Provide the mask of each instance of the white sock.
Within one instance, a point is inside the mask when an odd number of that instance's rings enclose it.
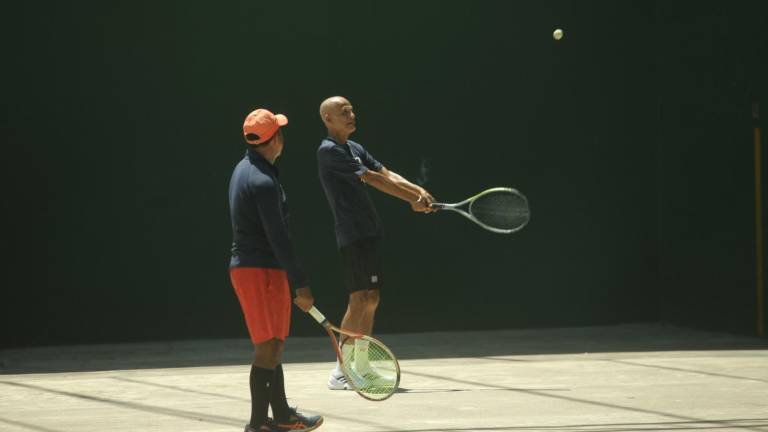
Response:
[[[369,342],[365,340],[360,339],[356,339],[354,344],[355,356],[354,355],[355,366],[358,372],[364,373],[370,370],[370,367],[368,353],[368,348]]]
[[[341,346],[342,358],[346,359],[350,359],[352,356],[353,345],[349,344],[343,344]],[[341,365],[338,358],[336,364],[333,374],[337,376],[344,375],[341,369]]]

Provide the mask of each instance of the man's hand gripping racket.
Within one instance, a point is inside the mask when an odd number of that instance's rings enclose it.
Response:
[[[307,312],[326,329],[340,364],[343,373],[351,387],[362,397],[374,401],[379,401],[387,399],[397,390],[400,379],[400,370],[398,362],[393,353],[380,341],[372,337],[341,329],[331,324],[319,310],[314,306]],[[337,342],[341,338],[342,346]],[[340,334],[337,340],[336,333]]]

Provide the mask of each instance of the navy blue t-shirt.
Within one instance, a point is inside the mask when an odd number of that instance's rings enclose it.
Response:
[[[284,190],[279,182],[277,169],[255,150],[249,148],[244,159],[237,164],[232,175],[229,187],[230,216],[233,234],[232,253],[229,267],[256,267],[286,269],[291,290],[308,286],[308,281],[293,247],[288,228],[288,217],[287,200]]]
[[[360,178],[367,170],[380,171],[384,166],[379,162],[359,144],[348,140],[346,144],[340,144],[329,137],[323,140],[317,152],[318,168],[320,180],[335,220],[335,228],[338,247],[342,247],[364,238],[381,236],[381,222],[367,190],[367,186]]]

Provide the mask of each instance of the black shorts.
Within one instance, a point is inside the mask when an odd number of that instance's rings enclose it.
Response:
[[[379,238],[373,237],[359,240],[340,249],[342,260],[344,282],[350,292],[375,289],[381,289],[383,285],[382,272],[378,251]]]

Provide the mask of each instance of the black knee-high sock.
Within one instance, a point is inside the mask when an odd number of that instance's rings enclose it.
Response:
[[[271,386],[275,372],[272,370],[258,367],[252,365],[250,376],[250,384],[251,400],[252,404],[251,411],[250,426],[258,430],[266,421],[269,403],[269,397],[271,390]]]
[[[278,364],[274,371],[274,375],[270,389],[269,398],[273,416],[278,421],[287,421],[290,414],[285,391],[284,377],[282,364]]]

